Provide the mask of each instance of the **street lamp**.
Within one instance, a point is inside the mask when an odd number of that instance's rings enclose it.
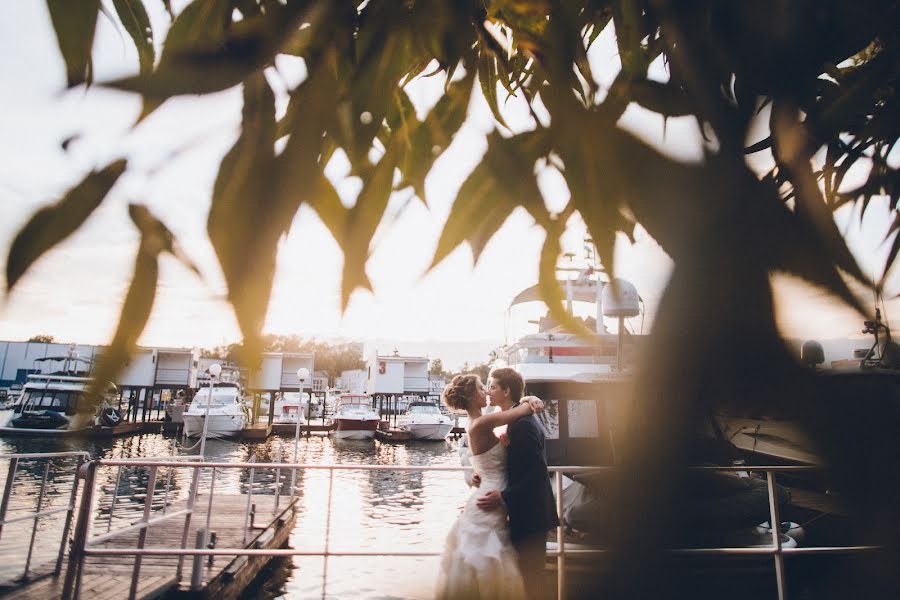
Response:
[[[208,371],[210,378],[209,396],[207,400],[203,424],[200,450],[200,454],[205,460],[205,445],[208,428],[208,421],[211,402],[212,402],[214,386],[214,381],[221,373],[222,369],[221,365],[217,363],[213,363],[208,367]]]
[[[299,410],[302,405],[302,398],[304,383],[310,375],[309,369],[302,367],[297,370],[297,375],[299,384],[298,412],[297,410],[296,418],[294,452],[294,463],[297,463],[298,450],[300,427],[300,414]],[[297,468],[292,468],[291,485],[291,495],[294,496],[296,492],[295,485]],[[311,397],[310,402],[307,407],[308,412],[311,407]]]

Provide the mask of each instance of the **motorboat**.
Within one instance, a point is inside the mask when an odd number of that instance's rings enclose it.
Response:
[[[282,392],[275,403],[274,423],[296,423],[298,419],[303,422],[309,419],[321,419],[323,410],[320,402],[316,398],[311,399],[309,393],[304,392],[301,397],[300,392]]]
[[[454,425],[454,421],[448,416],[443,414],[435,403],[431,402],[418,401],[409,403],[406,411],[397,417],[396,427],[401,430],[409,432],[413,439],[422,440],[445,440]]]
[[[372,407],[369,396],[362,394],[343,394],[337,399],[333,420],[335,428],[334,432],[337,439],[370,439],[374,437],[380,418]]]
[[[189,437],[199,437],[203,434],[204,420],[208,418],[207,437],[224,437],[236,435],[242,431],[249,421],[246,407],[243,401],[242,390],[240,384],[236,382],[224,381],[215,384],[211,387],[205,386],[199,389],[194,396],[189,408],[183,412],[184,434]]]
[[[105,402],[99,410],[89,405],[85,393],[93,381],[90,375],[93,361],[78,357],[73,351],[66,356],[38,358],[35,362],[37,373],[29,374],[20,394],[15,403],[0,411],[0,434],[49,435],[71,434],[84,431],[95,425],[105,425],[118,423],[120,415]]]

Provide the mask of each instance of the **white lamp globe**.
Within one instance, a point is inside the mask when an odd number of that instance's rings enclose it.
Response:
[[[304,367],[297,369],[297,375],[298,379],[302,382],[306,381],[309,377],[310,373],[308,369]]]
[[[209,366],[208,371],[211,377],[218,377],[221,373],[222,369],[221,365],[217,363],[214,363]]]

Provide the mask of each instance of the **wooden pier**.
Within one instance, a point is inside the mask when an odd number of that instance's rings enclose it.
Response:
[[[325,424],[316,424],[312,423],[308,425],[301,422],[299,431],[301,436],[305,436],[311,433],[328,433],[334,430],[335,426],[331,423]],[[290,423],[274,423],[271,428],[273,434],[281,436],[293,436],[296,432],[296,424]]]
[[[141,558],[135,598],[168,598],[229,600],[238,598],[272,558],[264,556],[216,556],[211,563],[206,556],[198,559],[188,556],[183,557],[183,574],[180,582],[175,580],[179,557],[174,555],[149,555]],[[216,535],[216,547],[231,548],[275,549],[285,547],[295,522],[293,499],[283,497],[276,510],[274,496],[253,495],[251,502],[255,507],[253,523],[245,527],[248,498],[246,494],[216,494],[213,499],[209,532]],[[135,556],[99,556],[89,555],[84,558],[79,597],[91,600],[111,600],[130,597]],[[16,600],[50,600],[62,597],[65,577],[65,568],[60,576],[46,575],[3,591],[4,597]],[[181,548],[185,518],[174,517],[148,528],[144,548]],[[205,529],[209,496],[202,494],[197,496],[187,537],[189,548],[195,544],[198,529]],[[89,548],[137,548],[140,532],[132,530],[113,537]],[[199,587],[191,587],[192,568],[195,563],[200,565]],[[186,501],[182,500],[167,506],[167,513],[186,509]],[[92,536],[105,533],[101,524],[97,524]],[[48,573],[53,565],[48,568],[37,567],[34,571]],[[41,557],[45,563],[57,557]]]

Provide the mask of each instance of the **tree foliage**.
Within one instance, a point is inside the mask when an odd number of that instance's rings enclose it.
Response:
[[[141,0],[115,0],[113,8],[138,49],[139,74],[114,81],[92,82],[91,48],[100,2],[47,1],[71,87],[98,84],[143,95],[144,117],[169,98],[243,86],[242,133],[221,163],[208,220],[209,230],[250,355],[265,347],[260,330],[267,308],[278,244],[303,203],[316,210],[344,251],[342,305],[355,289],[370,287],[365,267],[391,192],[410,187],[424,203],[424,180],[465,120],[473,95],[486,101],[497,122],[484,157],[460,189],[440,239],[433,264],[467,242],[476,258],[510,213],[521,206],[547,234],[540,262],[541,288],[557,320],[578,329],[563,309],[554,269],[566,223],[577,212],[586,223],[603,263],[611,270],[614,237],[643,225],[677,264],[660,307],[648,364],[634,405],[645,427],[624,451],[630,471],[643,474],[621,484],[623,524],[640,509],[652,509],[648,532],[669,514],[639,497],[640,485],[650,482],[663,493],[673,490],[686,436],[701,413],[722,404],[765,400],[770,403],[802,402],[814,393],[780,340],[774,323],[769,278],[774,271],[795,274],[863,312],[845,280],[868,281],[836,228],[831,211],[852,202],[866,210],[874,198],[886,197],[893,219],[881,286],[900,249],[897,169],[890,159],[898,138],[898,9],[896,1],[806,0],[582,0],[434,0],[342,2],[323,0],[196,0],[174,15],[157,60]],[[38,212],[13,242],[7,267],[9,289],[45,251],[74,231],[98,206],[127,165],[120,159],[88,176],[57,203]],[[106,369],[118,368],[147,321],[155,292],[157,255],[174,248],[172,235],[157,221],[152,235],[135,219],[144,236]],[[694,118],[707,139],[702,162],[689,164],[663,154],[616,124],[631,104],[668,118]],[[264,74],[281,54],[302,57],[308,75],[291,91],[285,116],[276,121],[275,98]],[[339,148],[364,186],[354,205],[345,207],[323,170]],[[416,78],[435,73],[446,78],[444,97],[420,120],[404,88]],[[552,164],[566,181],[571,198],[559,213],[549,212],[534,177],[537,164]],[[612,84],[603,88],[587,53],[600,33],[613,32],[620,64],[609,66]],[[504,117],[505,98],[523,98],[535,115],[529,129],[511,130]],[[651,595],[664,580],[632,573],[630,598]],[[854,478],[842,483],[876,486],[868,490],[897,500],[897,489]],[[749,166],[747,155],[770,155],[772,168],[760,175]],[[624,558],[643,546],[623,531],[619,540]],[[875,538],[900,533],[895,515]],[[751,125],[765,119],[763,139],[750,139]],[[667,78],[652,77],[651,66],[664,62]],[[819,422],[840,421],[840,407]],[[893,576],[882,569],[871,582]],[[839,465],[840,452],[825,452]]]

